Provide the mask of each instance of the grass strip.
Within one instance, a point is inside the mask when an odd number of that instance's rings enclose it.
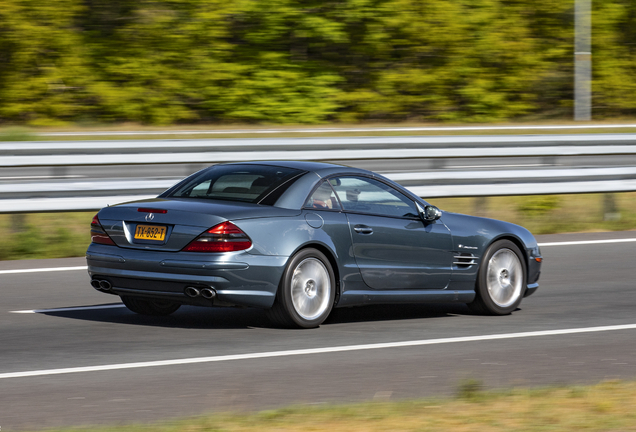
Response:
[[[67,213],[41,213],[19,214],[0,214],[0,235],[2,239],[2,248],[0,248],[0,260],[14,260],[77,257],[84,256],[90,241],[90,225],[92,218],[96,212],[71,212]]]
[[[636,192],[609,194],[551,195],[433,199],[431,203],[446,211],[470,214],[508,221],[526,227],[536,235],[559,233],[617,231],[636,230]],[[0,235],[3,240],[3,246],[0,250],[0,260],[12,260],[75,257],[83,256],[90,242],[90,223],[95,212],[73,212],[69,213],[43,213],[0,215]]]
[[[100,432],[137,432],[150,430],[160,432],[229,432],[250,431],[275,432],[310,431],[351,432],[420,431],[434,432],[563,431],[636,431],[636,382],[607,381],[591,386],[557,387],[533,389],[515,389],[499,391],[481,391],[475,380],[460,384],[458,394],[455,398],[386,402],[371,402],[341,405],[298,406],[252,413],[237,413],[219,414],[153,424],[110,427],[59,429],[59,432],[83,431]]]
[[[319,137],[357,136],[470,135],[513,135],[536,134],[583,134],[606,133],[636,133],[636,118],[627,118],[618,120],[584,123],[596,127],[588,129],[523,129],[523,127],[544,126],[579,126],[583,123],[567,120],[544,122],[528,122],[493,124],[442,124],[420,123],[379,123],[357,124],[331,124],[315,127],[282,125],[247,125],[243,124],[227,125],[180,125],[161,127],[154,127],[131,123],[86,126],[76,125],[54,128],[0,127],[0,141],[62,141],[89,140],[141,140],[164,139],[196,139],[250,138]],[[428,130],[406,131],[383,131],[382,128],[420,127],[424,128],[457,127],[502,127],[522,128],[510,130],[485,129],[469,130]],[[90,133],[95,132],[113,132],[113,135],[100,135],[46,136],[40,134],[52,132]],[[175,131],[215,131],[211,134],[199,133],[190,135],[174,134]],[[117,132],[151,132],[147,135],[116,135]],[[377,127],[376,131],[344,131],[340,129],[372,129]],[[631,127],[616,128],[602,127],[616,124],[625,124]],[[268,133],[258,132],[269,129]],[[239,133],[232,132],[238,130],[242,131]]]

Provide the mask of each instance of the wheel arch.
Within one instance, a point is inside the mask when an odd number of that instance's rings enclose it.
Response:
[[[513,234],[505,233],[491,239],[484,250],[476,276],[475,285],[476,295],[473,301],[467,304],[471,310],[479,314],[492,315],[503,315],[511,313],[516,309],[523,298],[527,290],[528,271],[527,254],[525,249],[524,242]],[[487,274],[490,264],[486,259],[490,257],[492,258],[497,251],[502,251],[500,247],[494,248],[495,243],[504,241],[509,243],[506,245],[510,251],[516,254],[515,250],[510,250],[511,247],[510,242],[521,252],[520,263],[523,268],[524,266],[523,276],[525,280],[519,288],[518,292],[516,287],[513,293],[515,297],[511,297],[512,302],[503,304],[494,299],[491,293]]]
[[[529,257],[524,242],[519,238],[513,235],[509,234],[504,234],[500,236],[492,239],[484,250],[485,251],[493,245],[496,242],[500,240],[508,240],[514,243],[518,247],[522,254],[524,260],[525,266],[525,274],[527,281],[529,277]]]
[[[299,247],[290,255],[285,267],[283,274],[278,286],[273,306],[265,311],[271,321],[277,324],[286,327],[290,327],[311,328],[319,326],[328,316],[330,312],[335,306],[339,298],[340,282],[340,273],[335,256],[328,246],[314,242],[304,244]],[[302,258],[310,256],[317,256],[318,252],[326,258],[333,274],[335,285],[335,289],[329,293],[329,299],[320,306],[320,313],[309,318],[303,316],[294,303],[291,292],[287,286],[286,274],[291,264],[297,261],[295,257],[312,248],[314,252],[306,253]]]
[[[335,254],[329,247],[321,243],[317,242],[312,242],[304,244],[293,252],[290,256],[290,258],[299,252],[306,249],[312,248],[317,250],[324,254],[332,268],[334,272],[336,287],[336,289],[334,305],[337,304],[340,298],[341,291],[340,270],[336,259]]]

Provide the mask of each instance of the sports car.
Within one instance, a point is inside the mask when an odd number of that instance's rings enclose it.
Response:
[[[205,306],[246,306],[266,309],[269,318],[278,326],[308,328],[319,326],[335,308],[372,304],[442,302],[465,302],[474,312],[500,316],[515,311],[523,298],[537,291],[542,259],[535,237],[525,228],[506,222],[442,211],[388,178],[366,170],[324,163],[284,162],[218,164],[194,173],[155,198],[105,207],[94,216],[91,226],[92,241],[86,253],[91,286],[102,292],[118,296],[131,311],[145,315],[170,315],[182,305]]]

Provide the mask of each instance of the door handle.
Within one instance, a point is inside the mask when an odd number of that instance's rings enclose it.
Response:
[[[372,234],[373,232],[372,228],[365,225],[355,225],[354,227],[354,231],[361,234]]]

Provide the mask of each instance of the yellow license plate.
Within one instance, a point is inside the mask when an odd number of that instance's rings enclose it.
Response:
[[[137,225],[134,237],[136,239],[147,240],[164,241],[166,233],[166,226],[142,225]]]

